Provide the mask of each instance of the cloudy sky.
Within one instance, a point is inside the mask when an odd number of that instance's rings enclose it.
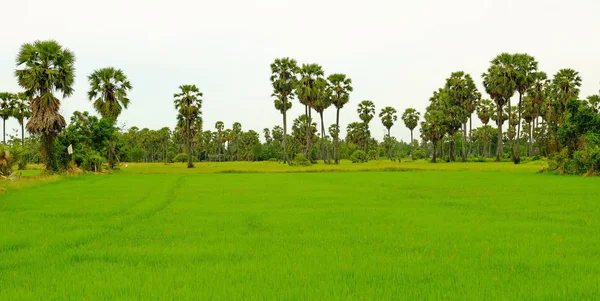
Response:
[[[7,0],[2,3],[0,62],[0,91],[20,91],[14,76],[15,58],[21,44],[39,39],[54,39],[76,53],[76,74],[75,95],[63,101],[62,112],[68,119],[75,110],[94,110],[85,95],[89,87],[86,76],[96,69],[109,66],[122,68],[134,85],[130,97],[133,103],[120,119],[120,124],[149,128],[174,127],[176,114],[171,97],[180,84],[196,84],[204,93],[204,111],[205,128],[213,129],[215,121],[222,120],[229,127],[238,120],[244,128],[257,130],[281,124],[281,116],[274,108],[271,93],[269,64],[277,57],[293,57],[301,63],[318,63],[329,73],[344,73],[352,78],[355,90],[347,107],[341,112],[342,125],[357,120],[356,107],[361,100],[373,100],[378,111],[385,106],[393,106],[400,112],[409,107],[423,111],[432,92],[442,85],[452,71],[463,70],[474,76],[481,90],[481,75],[487,68],[491,59],[500,52],[526,52],[536,57],[542,70],[552,75],[561,68],[575,68],[583,79],[582,96],[597,93],[600,88],[600,1],[596,0],[423,0],[419,1],[389,0],[307,0],[299,1],[277,0],[195,0],[109,0],[97,1],[75,0]],[[392,135],[405,140],[411,136],[400,122],[392,130]],[[373,135],[383,137],[383,127],[377,118],[372,121]],[[294,117],[304,111],[296,103],[290,114]],[[334,123],[334,111],[326,114],[326,124]],[[15,121],[8,123],[9,129],[18,128]]]

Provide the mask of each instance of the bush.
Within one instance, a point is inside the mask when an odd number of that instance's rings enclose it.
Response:
[[[291,165],[296,166],[310,166],[311,164],[311,163],[306,157],[303,153],[300,153],[296,154],[293,160]]]
[[[367,155],[364,151],[360,150],[355,150],[351,156],[351,159],[352,163],[363,163],[368,161]]]
[[[15,164],[23,161],[23,157],[25,153],[24,149],[19,145],[14,145],[11,147],[4,145],[0,145],[0,175],[6,176],[10,176],[12,174]]]
[[[377,160],[378,156],[377,151],[375,150],[370,150],[368,153],[368,159],[373,160]]]
[[[184,163],[188,161],[188,155],[184,153],[180,153],[173,158],[173,162]]]
[[[423,148],[419,147],[413,151],[412,156],[413,160],[418,160],[423,159],[427,157],[427,153]]]

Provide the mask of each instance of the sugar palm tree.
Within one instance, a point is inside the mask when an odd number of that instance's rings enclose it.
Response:
[[[359,105],[357,111],[357,112],[365,127],[365,131],[366,131],[365,135],[367,138],[363,141],[365,142],[364,147],[366,152],[368,152],[368,140],[370,131],[369,130],[369,124],[370,122],[373,118],[375,114],[375,106],[373,102],[369,100],[363,100]]]
[[[21,128],[21,143],[24,147],[24,133],[25,131],[24,126],[24,122],[25,118],[31,118],[31,103],[29,97],[27,97],[25,93],[22,92],[17,94],[16,99],[17,99],[13,115],[18,121]]]
[[[523,97],[530,87],[535,83],[538,66],[538,63],[535,58],[525,53],[518,53],[513,55],[515,62],[515,76],[516,89],[519,94],[518,111],[517,137],[515,149],[513,152],[513,162],[518,163],[520,162],[520,135],[521,123],[522,105]],[[533,110],[533,107],[529,108]]]
[[[413,108],[407,108],[404,112],[402,116],[402,119],[406,127],[410,130],[411,134],[411,144],[414,139],[413,136],[413,131],[416,127],[418,124],[420,117],[420,113]]]
[[[275,97],[274,104],[275,108],[283,115],[283,142],[284,162],[290,164],[292,163],[289,159],[286,142],[287,138],[287,111],[292,107],[292,103],[290,101],[294,96],[295,88],[297,84],[297,80],[296,75],[299,71],[296,60],[289,58],[278,58],[270,65],[272,74],[270,78],[274,91],[272,95]]]
[[[380,112],[379,116],[382,122],[382,123],[387,130],[388,131],[387,135],[390,136],[391,128],[394,124],[395,121],[397,121],[397,111],[392,107],[388,106],[384,108]]]
[[[579,95],[581,83],[581,78],[578,72],[572,69],[560,69],[554,76],[552,83],[552,93],[558,103],[560,109],[560,113],[563,117],[567,107],[567,102],[574,99],[577,99]]]
[[[514,59],[513,55],[506,53],[502,53],[496,57],[491,61],[491,65],[486,72],[482,75],[484,88],[496,104],[496,118],[498,126],[497,147],[498,147],[496,161],[500,161],[500,157],[503,153],[502,136],[502,126],[504,114],[504,110],[503,109],[506,104],[510,107],[510,99],[514,94],[516,90],[516,77],[514,67]]]
[[[339,163],[338,153],[339,141],[339,115],[340,111],[349,101],[349,93],[353,91],[352,83],[351,79],[346,77],[346,75],[342,74],[332,74],[328,76],[329,87],[332,91],[331,100],[336,109],[336,113],[335,136],[333,136],[334,140],[334,158],[335,164]]]
[[[311,140],[309,127],[312,122],[311,112],[320,96],[322,90],[318,83],[324,74],[324,72],[321,66],[317,64],[303,64],[300,70],[300,78],[297,86],[296,87],[296,92],[298,99],[305,107],[305,114],[308,118],[306,133],[305,155],[309,159],[310,145]]]
[[[466,144],[467,131],[466,127],[467,123],[475,108],[476,102],[481,97],[470,75],[462,71],[452,72],[450,77],[446,80],[446,84],[445,88],[451,100],[451,104],[456,110],[452,110],[458,113],[457,117],[462,122],[463,128],[462,160],[466,161],[467,157]]]
[[[325,148],[325,157],[324,159],[325,163],[330,164],[330,159],[329,148],[325,142],[326,135],[324,121],[324,111],[331,106],[332,102],[332,89],[328,86],[328,82],[323,78],[318,78],[315,84],[315,88],[318,92],[318,97],[316,101],[313,106],[316,112],[319,113],[321,124],[321,143],[322,147],[321,150],[323,153],[323,148]]]
[[[66,125],[65,119],[59,112],[61,102],[53,93],[62,92],[63,99],[72,95],[75,75],[75,70],[74,66],[75,56],[70,50],[64,48],[54,40],[44,41],[39,41],[23,44],[17,56],[16,63],[17,68],[15,72],[19,85],[25,89],[26,95],[32,99],[32,115],[27,124],[28,132],[41,135],[42,143],[42,156],[47,171],[54,171],[58,168],[52,161],[54,140]]]
[[[13,116],[14,110],[16,103],[16,95],[12,93],[4,92],[0,94],[0,116],[3,121],[3,143],[6,144],[6,120]]]
[[[180,128],[182,128],[186,142],[188,157],[188,168],[193,168],[194,166],[192,160],[192,139],[194,138],[194,134],[198,124],[201,120],[202,92],[194,85],[183,85],[179,87],[180,91],[174,95],[175,100],[174,101],[175,107],[178,111],[178,124]]]
[[[94,109],[104,118],[116,121],[124,109],[128,107],[130,100],[126,94],[133,88],[131,84],[121,69],[116,69],[112,67],[108,67],[96,70],[87,77],[90,83],[90,89],[88,92],[88,99],[93,102]],[[109,167],[112,169],[114,166],[114,145],[111,138],[109,141],[108,160]]]

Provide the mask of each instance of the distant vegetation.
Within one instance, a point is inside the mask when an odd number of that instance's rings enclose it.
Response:
[[[551,169],[570,174],[595,174],[600,171],[600,96],[592,95],[582,99],[579,92],[582,80],[577,71],[563,68],[551,78],[538,69],[538,62],[531,55],[503,53],[492,59],[489,68],[481,77],[485,91],[477,91],[474,77],[462,71],[451,72],[444,86],[433,92],[426,111],[421,113],[412,108],[383,107],[379,111],[374,100],[355,101],[357,120],[345,125],[346,137],[340,137],[339,117],[350,103],[353,84],[349,76],[339,73],[327,74],[319,64],[299,64],[293,58],[278,58],[270,65],[274,107],[282,116],[281,124],[258,130],[244,129],[239,121],[229,126],[219,121],[212,127],[202,122],[202,91],[197,85],[181,85],[174,95],[174,105],[177,110],[177,127],[160,129],[118,128],[115,122],[131,101],[126,94],[134,87],[122,70],[111,67],[98,69],[88,76],[90,85],[88,97],[100,117],[84,112],[74,112],[68,124],[59,112],[62,101],[72,95],[75,75],[75,54],[55,41],[37,41],[23,44],[17,55],[15,76],[23,91],[0,93],[0,116],[5,123],[8,118],[16,118],[21,125],[21,134],[7,137],[4,124],[3,151],[12,155],[13,164],[23,169],[27,163],[43,163],[48,173],[73,168],[92,170],[116,167],[118,162],[172,162],[181,160],[181,154],[186,154],[188,167],[199,161],[278,161],[291,164],[300,153],[311,163],[337,164],[341,158],[358,162],[382,158],[396,161],[404,158],[458,161],[509,160],[517,164],[524,160],[548,158]],[[393,135],[393,128],[399,120],[411,131],[411,141],[398,141]],[[381,142],[372,137],[370,127],[377,117],[388,132]],[[304,115],[289,117],[287,113],[294,103],[304,107]],[[336,121],[324,120],[326,110],[336,110]],[[471,122],[475,116],[483,125],[474,129]],[[419,124],[420,140],[414,139],[413,133]],[[5,177],[14,168],[3,168]],[[69,145],[74,150],[71,156],[67,151]]]

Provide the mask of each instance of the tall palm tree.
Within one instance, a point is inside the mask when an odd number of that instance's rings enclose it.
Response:
[[[388,106],[384,108],[380,112],[379,116],[382,122],[382,123],[387,130],[388,131],[387,135],[390,136],[391,128],[394,124],[395,121],[397,121],[397,110],[392,107]]]
[[[317,64],[303,64],[300,70],[300,78],[296,89],[296,93],[300,102],[305,106],[305,114],[308,118],[306,134],[305,156],[310,159],[309,153],[310,151],[310,142],[311,140],[309,127],[312,122],[311,112],[320,96],[321,90],[318,83],[324,74],[324,72],[321,66]]]
[[[3,143],[6,144],[6,120],[13,116],[15,105],[16,107],[16,95],[12,93],[4,92],[0,94],[0,116],[3,121]]]
[[[174,101],[175,107],[178,111],[178,126],[183,129],[184,136],[186,141],[188,157],[188,168],[193,168],[194,166],[192,160],[192,140],[197,126],[201,121],[202,92],[194,85],[183,85],[179,87],[180,91],[174,95],[175,100]]]
[[[17,68],[15,72],[19,85],[25,89],[26,95],[32,99],[32,115],[27,124],[27,128],[29,132],[40,135],[43,143],[42,150],[42,156],[47,171],[55,171],[58,167],[54,164],[53,155],[54,140],[66,125],[65,119],[59,112],[61,102],[53,93],[62,92],[63,99],[72,95],[75,75],[75,55],[69,50],[64,48],[54,40],[44,41],[39,41],[23,44],[17,56],[16,63]]]
[[[498,146],[496,161],[500,161],[500,157],[503,153],[502,136],[502,126],[504,115],[504,111],[503,109],[506,104],[510,107],[510,99],[514,94],[516,90],[516,77],[514,67],[514,56],[507,53],[502,53],[496,57],[491,61],[491,65],[488,69],[487,72],[482,74],[483,82],[486,91],[496,104],[496,110],[497,114],[496,119],[498,125],[497,148]]]
[[[21,128],[21,143],[24,147],[24,133],[25,131],[24,126],[25,126],[24,122],[25,118],[31,118],[31,103],[29,97],[27,97],[25,93],[21,92],[17,94],[16,100],[17,99],[15,107],[13,116],[17,119]]]
[[[456,118],[460,119],[463,125],[463,131],[462,160],[466,161],[467,157],[466,144],[467,131],[466,128],[467,122],[470,118],[475,108],[476,102],[481,97],[470,75],[462,71],[452,72],[450,77],[446,81],[445,89],[446,89],[448,95],[452,101],[452,105],[460,109],[458,110],[453,110],[460,114]]]
[[[323,115],[325,110],[331,106],[332,102],[332,89],[328,86],[328,82],[323,78],[318,78],[315,84],[315,88],[318,93],[318,97],[316,101],[313,106],[316,112],[319,113],[321,124],[321,152],[323,152],[323,148],[325,148],[325,155],[324,159],[325,163],[330,164],[329,148],[325,142],[326,135]]]
[[[96,70],[87,77],[90,83],[90,89],[88,92],[88,99],[93,102],[94,109],[104,118],[111,119],[116,122],[122,111],[128,107],[130,100],[126,94],[132,89],[132,85],[121,69],[116,69],[112,67],[108,67]],[[109,141],[108,160],[109,168],[114,168],[114,145],[111,138]]]
[[[368,152],[368,141],[370,136],[369,125],[370,122],[373,118],[375,114],[375,106],[373,102],[369,100],[363,100],[359,105],[357,111],[357,112],[365,127],[365,137],[366,135],[365,143],[364,147],[366,152]]]
[[[522,105],[523,97],[530,87],[535,83],[538,66],[538,63],[535,58],[525,53],[514,54],[515,68],[516,79],[515,77],[516,89],[519,94],[518,110],[517,139],[515,148],[513,152],[513,163],[520,163],[520,135],[521,123]]]
[[[561,115],[564,117],[564,114],[566,111],[568,101],[579,98],[580,88],[582,80],[578,72],[572,69],[560,69],[554,76],[552,83],[552,93],[558,103],[560,110]]]
[[[407,108],[404,112],[402,116],[402,119],[406,127],[410,130],[411,134],[411,145],[414,140],[413,135],[413,131],[416,127],[418,124],[420,118],[420,114],[416,109],[412,108]]]
[[[224,123],[223,121],[217,121],[215,124],[215,128],[217,131],[217,137],[219,144],[219,158],[222,154],[223,156],[224,148],[224,141],[223,137]]]
[[[286,142],[287,138],[287,111],[292,107],[292,103],[290,101],[294,96],[295,88],[297,84],[297,79],[296,75],[299,71],[296,60],[289,58],[278,58],[270,65],[272,74],[270,78],[274,91],[272,95],[275,97],[274,104],[276,109],[281,112],[283,119],[283,142],[284,162],[290,164],[292,163],[289,159]]]
[[[332,74],[328,76],[329,85],[332,92],[331,99],[333,104],[336,108],[336,119],[334,140],[334,158],[335,164],[339,164],[338,152],[339,142],[339,114],[344,105],[349,102],[349,93],[353,91],[352,83],[351,79],[346,77],[346,75],[342,74]]]

